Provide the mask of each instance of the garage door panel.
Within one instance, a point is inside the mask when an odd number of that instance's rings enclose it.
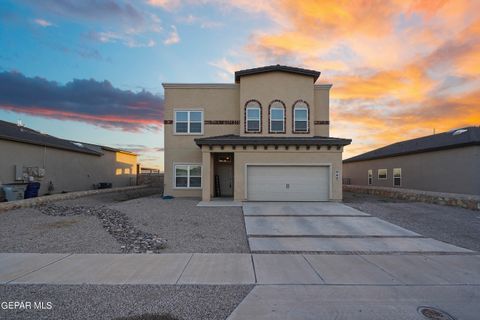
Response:
[[[329,199],[329,166],[247,166],[247,196],[248,200],[259,201],[325,201]]]

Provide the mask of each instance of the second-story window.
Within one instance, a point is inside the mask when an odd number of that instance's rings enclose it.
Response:
[[[270,105],[269,115],[270,117],[270,133],[285,133],[285,108],[284,104],[280,101],[273,101]]]
[[[245,127],[245,131],[248,132],[261,132],[261,108],[260,104],[256,101],[249,101],[246,105],[245,116],[245,120],[246,122]]]
[[[309,130],[309,111],[308,107],[306,103],[302,101],[297,101],[299,102],[296,102],[293,108],[293,131],[298,133],[299,132],[308,132]]]
[[[201,111],[180,110],[175,112],[175,133],[180,134],[203,134],[203,112]]]

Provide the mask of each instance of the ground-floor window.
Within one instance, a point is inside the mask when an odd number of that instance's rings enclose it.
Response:
[[[195,164],[190,164],[186,165],[182,164],[183,165],[175,165],[174,172],[175,170],[175,188],[201,188],[201,183],[202,169],[201,165]]]
[[[378,179],[381,180],[386,180],[387,178],[387,169],[378,169]]]
[[[374,170],[370,169],[368,171],[368,185],[372,185],[373,175],[373,171]]]
[[[393,171],[393,185],[396,186],[401,186],[401,177],[402,171],[401,173],[401,168],[394,168]]]

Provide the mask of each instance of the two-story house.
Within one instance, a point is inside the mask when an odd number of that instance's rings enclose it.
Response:
[[[165,194],[180,197],[202,197],[203,202],[218,197],[231,197],[239,201],[325,201],[342,199],[342,157],[343,147],[350,144],[351,140],[329,137],[329,96],[330,84],[314,84],[321,73],[317,71],[278,65],[235,71],[235,83],[209,84],[164,83],[165,95],[164,127],[165,139]]]

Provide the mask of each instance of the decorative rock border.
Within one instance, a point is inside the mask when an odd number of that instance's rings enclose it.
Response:
[[[32,207],[52,202],[65,200],[78,198],[88,196],[100,194],[104,194],[118,192],[123,192],[146,188],[150,186],[146,185],[141,185],[139,186],[123,187],[119,188],[103,189],[81,191],[58,194],[51,195],[15,201],[7,202],[0,203],[0,212],[5,211],[16,209]]]
[[[83,214],[93,216],[95,216],[102,221],[103,228],[109,232],[121,245],[122,253],[160,253],[161,249],[165,248],[167,244],[166,240],[157,235],[141,231],[133,225],[127,215],[119,211],[103,206],[95,207],[75,206],[71,207],[65,206],[60,206],[53,204],[43,204],[36,207],[39,211],[46,215],[55,216],[70,216]]]
[[[462,194],[446,193],[434,192],[418,190],[381,187],[353,185],[343,185],[343,191],[376,195],[403,200],[415,201],[438,204],[442,205],[455,206],[475,210],[480,210],[480,196]]]

